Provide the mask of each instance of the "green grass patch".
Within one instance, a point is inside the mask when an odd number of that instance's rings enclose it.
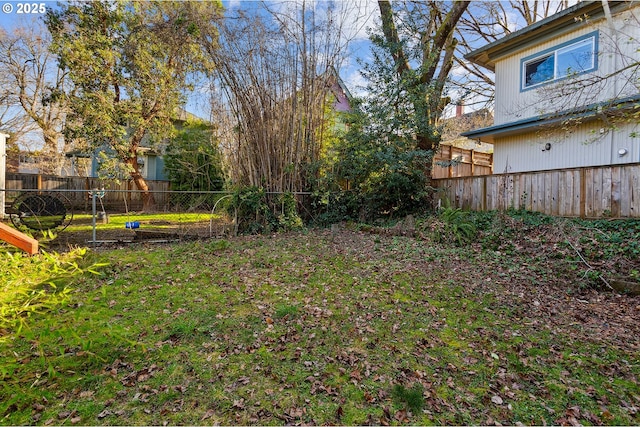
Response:
[[[220,219],[222,215],[216,214],[198,212],[194,213],[140,213],[118,214],[110,214],[108,217],[108,223],[102,223],[99,219],[97,222],[97,229],[102,230],[113,230],[124,229],[127,222],[139,222],[141,227],[165,228],[183,224],[183,225],[201,223],[207,223],[212,220]],[[75,214],[72,223],[64,230],[69,232],[90,231],[92,228],[92,214]]]
[[[536,424],[638,424],[639,389],[638,328],[632,315],[637,304],[632,297],[598,293],[571,295],[559,285],[572,277],[560,262],[553,274],[541,274],[550,264],[535,253],[521,251],[509,259],[493,250],[470,246],[451,247],[417,239],[346,232],[312,231],[282,235],[193,242],[162,246],[138,246],[92,254],[87,261],[108,264],[99,275],[79,273],[53,280],[58,289],[68,289],[69,301],[33,312],[24,328],[6,327],[0,346],[0,414],[3,424],[92,424],[282,425],[287,424],[486,424],[490,422]],[[16,267],[29,266],[25,256]]]

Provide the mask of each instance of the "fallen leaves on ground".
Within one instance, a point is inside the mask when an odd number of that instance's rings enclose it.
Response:
[[[108,277],[85,286],[108,287],[109,296],[93,302],[109,312],[104,331],[115,322],[123,328],[104,350],[91,349],[95,357],[70,348],[63,357],[92,361],[84,371],[58,374],[43,385],[51,397],[26,409],[32,422],[118,424],[544,424],[638,424],[638,387],[640,340],[640,298],[576,286],[582,275],[545,245],[539,258],[522,243],[522,252],[508,254],[475,246],[453,248],[410,237],[378,235],[344,230],[331,233],[324,231],[237,239],[222,255],[199,242],[167,247],[165,258],[155,255],[157,248],[130,255],[146,265],[116,258]],[[422,390],[421,396],[394,400],[392,391],[395,385]],[[65,375],[85,386],[68,390]],[[85,319],[69,310],[69,319]],[[96,296],[87,290],[88,306]],[[48,357],[60,364],[52,350]],[[92,382],[77,379],[92,376]]]

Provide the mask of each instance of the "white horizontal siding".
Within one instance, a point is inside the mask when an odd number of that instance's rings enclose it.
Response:
[[[556,46],[597,30],[599,35],[599,46],[598,67],[596,71],[578,76],[581,80],[605,76],[623,68],[639,59],[638,44],[640,37],[640,6],[615,16],[614,17],[615,31],[611,31],[605,19],[594,22],[586,21],[569,32],[526,49],[521,50],[497,61],[496,66],[496,92],[495,125],[517,121],[543,114],[550,113],[617,98],[634,95],[640,92],[637,67],[620,74],[604,83],[600,83],[585,90],[567,90],[570,80],[561,81],[556,84],[543,85],[540,89],[520,92],[521,59]],[[560,95],[562,87],[568,93]]]
[[[599,121],[572,126],[568,126],[567,129],[541,130],[527,134],[498,139],[494,145],[494,173],[522,172],[529,171],[560,169],[578,167],[633,163],[640,162],[640,138],[631,136],[632,132],[640,132],[640,124],[634,123],[620,123],[616,130],[611,130]],[[619,149],[624,149],[628,152],[623,156],[618,155]],[[551,143],[551,149],[543,151],[546,143]]]

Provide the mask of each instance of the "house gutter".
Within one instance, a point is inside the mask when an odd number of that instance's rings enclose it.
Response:
[[[495,143],[495,138],[521,134],[533,128],[544,126],[549,126],[564,122],[568,120],[581,119],[584,121],[591,121],[603,116],[611,116],[618,112],[640,107],[640,94],[621,99],[614,102],[603,102],[591,104],[587,106],[563,111],[556,113],[550,113],[533,117],[518,121],[478,129],[461,133],[461,136],[487,143]]]

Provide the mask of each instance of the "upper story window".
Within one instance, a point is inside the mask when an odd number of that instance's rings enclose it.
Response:
[[[522,72],[521,77],[521,90],[526,90],[537,87],[546,83],[556,81],[574,75],[595,70],[597,66],[597,51],[598,33],[594,32],[526,58],[521,61]]]

